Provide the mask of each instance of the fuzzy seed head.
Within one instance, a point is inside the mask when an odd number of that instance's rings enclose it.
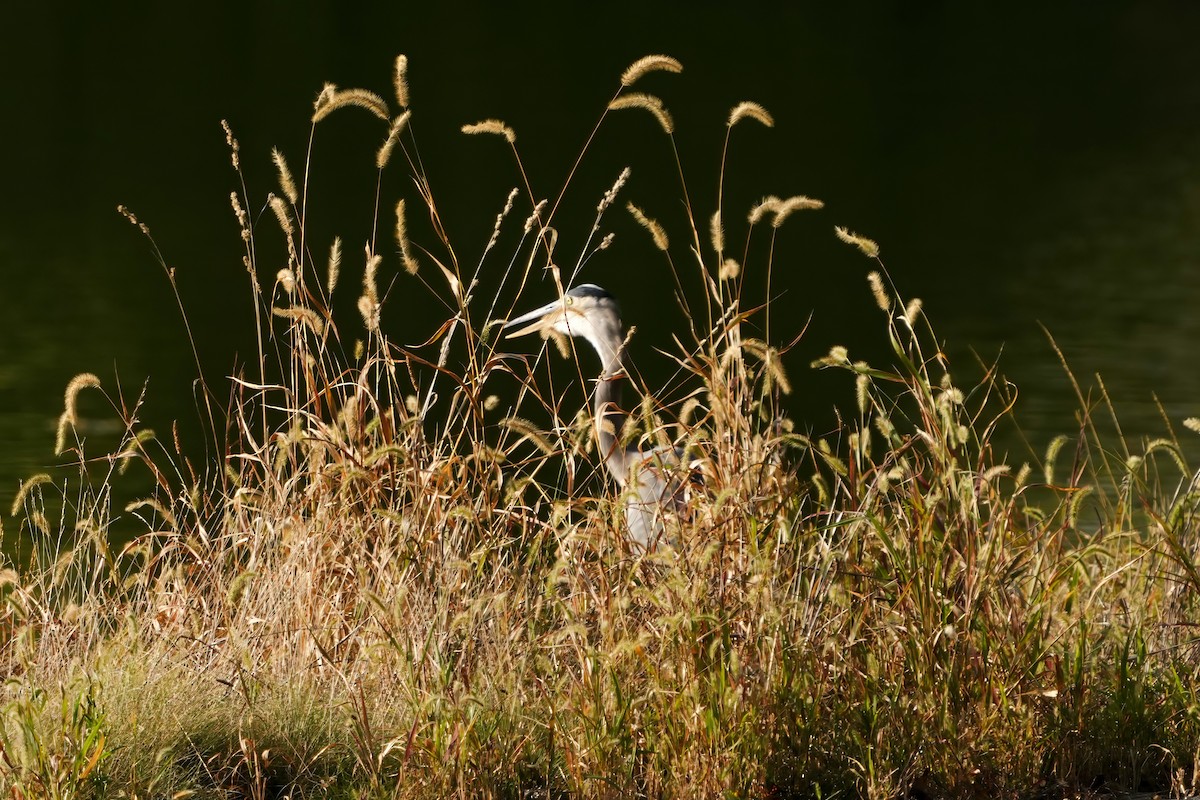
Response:
[[[904,316],[905,321],[910,329],[914,326],[917,318],[921,314],[923,304],[921,298],[913,298],[907,305],[905,309]]]
[[[751,225],[754,225],[761,221],[768,213],[773,214],[777,211],[781,201],[777,196],[771,195],[766,197],[752,207],[748,218]]]
[[[397,203],[396,210],[396,224],[395,233],[401,254],[405,271],[411,275],[416,275],[419,267],[418,262],[413,252],[412,247],[406,232],[405,200],[401,198]]]
[[[724,233],[719,209],[713,213],[710,222],[710,229],[711,243],[714,250],[717,254],[721,254],[724,249]]]
[[[273,307],[272,312],[274,316],[289,320],[310,329],[318,336],[322,335],[324,328],[324,323],[313,309],[298,306],[284,308],[280,307]]]
[[[268,202],[277,219],[278,223],[285,234],[290,237],[294,231],[292,220],[286,204],[282,197],[272,194],[268,195]]]
[[[669,247],[669,240],[665,231],[659,223],[655,220],[646,216],[642,210],[631,202],[625,206],[635,220],[650,233],[657,248],[665,252]]]
[[[502,136],[510,145],[515,143],[515,132],[502,121],[495,119],[489,119],[476,123],[463,125],[461,131],[465,134],[472,135],[489,134]]]
[[[630,108],[639,108],[649,111],[655,117],[666,134],[672,135],[674,127],[673,120],[670,114],[665,108],[661,100],[655,96],[641,93],[630,93],[614,99],[608,106],[608,110],[618,110]]]
[[[824,207],[823,201],[818,200],[804,196],[795,196],[779,201],[774,210],[773,226],[777,228],[781,227],[786,219],[794,212],[800,210],[816,210]]]
[[[290,268],[285,268],[278,271],[277,276],[277,281],[281,286],[286,294],[290,296],[295,293],[296,281],[294,272]]]
[[[634,83],[647,73],[655,71],[664,71],[679,74],[682,70],[682,64],[674,58],[664,55],[648,55],[636,61],[625,70],[621,78],[621,85],[626,88]]]
[[[277,169],[280,186],[284,194],[292,205],[295,205],[298,201],[299,196],[295,182],[289,168],[283,155],[277,148],[273,148],[271,152],[272,159]]]
[[[358,299],[357,306],[359,311],[362,316],[367,330],[371,332],[375,332],[379,330],[379,304],[369,297],[364,295]]]
[[[366,253],[366,264],[364,274],[364,295],[377,304],[379,301],[377,285],[377,274],[378,268],[382,261],[381,255],[371,253],[368,246]]]
[[[867,278],[876,303],[881,310],[885,312],[890,312],[892,302],[891,298],[887,293],[883,283],[882,277],[878,271],[873,271],[868,274]]]
[[[364,89],[352,89],[339,91],[334,86],[328,98],[325,90],[319,95],[311,121],[315,125],[334,111],[347,106],[353,106],[365,109],[380,119],[386,122],[390,119],[387,106],[383,99],[376,94]],[[330,88],[333,84],[326,84],[326,89]]]
[[[395,63],[394,82],[394,86],[396,98],[399,107],[407,109],[409,105],[409,92],[407,78],[408,59],[406,55],[401,54],[396,57]]]
[[[332,295],[338,279],[340,271],[340,264],[342,256],[342,243],[340,237],[335,237],[331,245],[330,249],[328,265],[327,288],[328,294]]]
[[[390,159],[392,152],[409,120],[412,112],[407,110],[393,120],[387,137],[377,152],[376,164],[378,169],[384,169]]]
[[[879,255],[879,248],[876,242],[849,231],[846,227],[836,226],[835,233],[840,240],[848,244],[853,245],[870,258],[877,258]]]
[[[731,128],[743,119],[752,119],[769,128],[774,126],[774,119],[765,108],[756,102],[744,101],[735,106],[731,112],[726,125]]]

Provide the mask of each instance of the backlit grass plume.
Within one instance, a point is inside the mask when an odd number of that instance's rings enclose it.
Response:
[[[621,82],[623,87],[631,86],[646,74],[655,71],[665,71],[673,73],[680,73],[683,68],[679,61],[671,57],[663,55],[648,55],[636,61],[627,68],[622,75]]]
[[[618,110],[630,108],[639,108],[648,111],[656,118],[664,132],[669,135],[673,133],[674,127],[673,119],[659,98],[643,93],[628,93],[620,96],[610,102],[608,108],[612,110]]]

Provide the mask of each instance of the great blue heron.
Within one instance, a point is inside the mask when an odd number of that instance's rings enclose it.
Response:
[[[509,339],[536,331],[550,330],[587,340],[601,358],[601,370],[594,393],[594,421],[598,446],[608,469],[620,487],[626,490],[626,520],[630,539],[645,549],[653,548],[663,528],[663,511],[681,507],[683,482],[678,474],[684,451],[673,447],[643,448],[622,445],[622,432],[629,415],[621,407],[622,386],[629,378],[628,363],[624,346],[626,335],[617,301],[607,291],[593,284],[583,284],[570,289],[559,299],[507,322],[504,329],[512,329]]]

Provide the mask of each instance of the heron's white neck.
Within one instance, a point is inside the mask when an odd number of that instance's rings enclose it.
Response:
[[[623,384],[629,377],[624,348],[624,331],[617,325],[602,330],[590,329],[582,333],[600,356],[602,364],[601,372],[596,384],[594,399],[594,422],[596,426],[598,447],[610,472],[620,485],[624,485],[629,471],[629,453],[620,444],[622,431],[629,415],[621,406]]]

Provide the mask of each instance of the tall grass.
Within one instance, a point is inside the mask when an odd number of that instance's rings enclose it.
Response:
[[[577,389],[564,395],[544,366],[557,348],[519,349],[497,339],[497,323],[514,305],[546,302],[529,277],[544,272],[561,291],[595,250],[612,245],[605,229],[628,175],[599,200],[589,231],[579,254],[559,253],[554,222],[571,175],[556,198],[515,190],[494,221],[494,235],[478,258],[455,253],[421,163],[402,56],[395,80],[400,116],[374,93],[325,87],[318,99],[303,171],[275,152],[281,191],[266,198],[273,214],[255,226],[245,209],[262,205],[244,186],[233,195],[260,339],[256,373],[235,378],[228,408],[208,411],[221,457],[194,464],[176,435],[156,436],[139,428],[137,404],[86,378],[70,392],[103,392],[127,424],[123,445],[110,455],[89,454],[64,411],[60,444],[86,466],[72,488],[33,479],[14,505],[10,534],[32,539],[29,555],[3,571],[4,724],[0,727],[0,783],[13,797],[615,797],[1048,797],[1110,787],[1196,791],[1200,719],[1193,620],[1199,584],[1196,483],[1174,436],[1143,443],[1101,441],[1091,415],[1109,408],[1081,393],[1080,430],[1026,465],[997,463],[990,437],[1014,406],[1015,391],[992,370],[978,386],[958,384],[919,303],[891,289],[874,243],[842,229],[838,234],[869,257],[888,363],[863,364],[838,346],[814,366],[847,373],[840,428],[826,437],[808,435],[784,413],[783,346],[753,338],[750,326],[770,311],[742,293],[746,274],[770,275],[776,231],[791,214],[821,206],[809,197],[769,198],[744,215],[679,183],[690,224],[672,232],[631,206],[673,277],[691,334],[675,343],[686,399],[668,410],[644,384],[627,435],[688,447],[702,483],[668,524],[671,545],[641,553],[622,534],[622,501],[600,473],[583,394],[592,361],[554,342],[578,367]],[[359,286],[347,286],[352,248],[311,240],[308,187],[321,125],[354,107],[381,117],[378,169],[407,169],[417,193],[396,205],[379,189]],[[386,335],[381,264],[414,272],[450,311],[425,347],[401,347]],[[628,91],[648,70],[678,71],[678,62],[660,55],[633,64],[604,114],[650,112],[674,145],[674,124],[661,99]],[[122,510],[111,508],[111,487],[134,461],[154,476],[155,494]],[[146,532],[117,550],[106,533],[119,516],[144,519]],[[762,106],[741,103],[730,115],[726,155],[737,124],[774,122]],[[467,131],[502,136],[525,175],[515,132],[492,119]],[[361,318],[334,319],[331,296],[356,291]],[[236,176],[242,176],[239,145],[228,132]],[[209,410],[226,388],[205,386]]]

